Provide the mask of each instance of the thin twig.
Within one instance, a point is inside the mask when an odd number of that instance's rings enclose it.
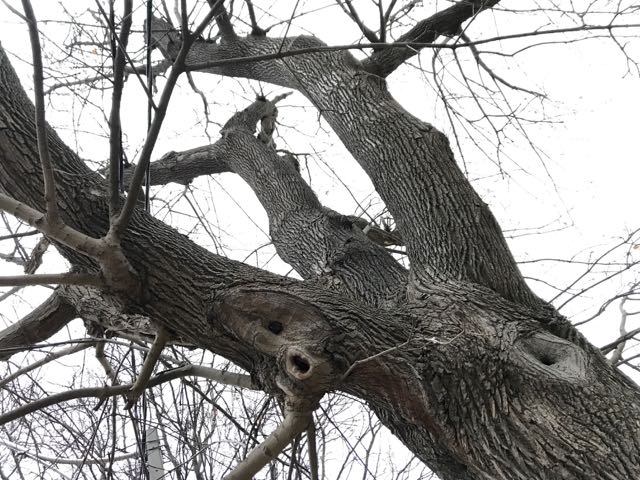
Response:
[[[88,348],[91,346],[91,343],[85,343],[83,342],[61,350],[47,354],[45,357],[22,368],[2,379],[0,379],[0,387],[2,387],[20,376],[55,360],[59,358],[73,354]]]
[[[2,425],[44,408],[71,400],[82,398],[95,397],[103,401],[107,398],[125,394],[131,390],[134,384],[122,384],[124,385],[97,387],[93,387],[64,391],[26,404],[4,414],[0,415],[0,425]],[[154,387],[173,380],[188,376],[196,376],[197,369],[191,368],[194,366],[186,366],[170,370],[166,370],[151,378],[146,387],[149,388]]]
[[[68,272],[59,274],[36,274],[8,276],[0,276],[0,286],[10,286],[15,287],[19,286],[42,285],[87,285],[97,287],[104,287],[105,283],[103,279],[100,275],[85,273],[74,273]]]
[[[112,223],[106,237],[119,239],[126,228],[137,202],[137,193],[140,189],[157,139],[169,105],[173,90],[181,73],[185,71],[185,61],[191,45],[209,23],[215,14],[216,9],[221,0],[218,0],[200,24],[192,34],[184,33],[182,45],[168,77],[159,102],[157,110],[150,128],[137,165],[130,184],[129,191],[125,204],[119,215]]]
[[[55,188],[55,182],[49,149],[46,126],[44,100],[43,73],[42,57],[37,22],[30,0],[22,0],[23,8],[27,19],[33,59],[34,81],[35,113],[35,119],[38,150],[43,173],[44,183],[44,196],[46,208],[46,216],[50,224],[57,224],[59,221]]]

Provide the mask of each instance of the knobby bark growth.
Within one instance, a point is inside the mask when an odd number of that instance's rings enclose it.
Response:
[[[401,40],[415,47],[377,50],[363,62],[346,52],[325,50],[322,41],[313,37],[270,38],[257,28],[250,36],[237,36],[223,11],[218,10],[221,41],[195,40],[184,60],[185,69],[264,81],[299,91],[312,102],[370,178],[399,226],[396,233],[368,228],[360,220],[325,208],[299,174],[293,159],[276,151],[269,138],[277,111],[275,102],[260,98],[226,122],[216,143],[186,152],[170,152],[152,166],[152,180],[185,182],[194,176],[229,171],[239,175],[251,187],[268,213],[271,236],[278,252],[305,279],[297,282],[213,254],[137,208],[115,247],[123,254],[139,288],[123,290],[107,273],[113,265],[54,230],[49,236],[77,272],[103,278],[103,286],[59,286],[50,300],[10,331],[0,332],[0,348],[26,346],[47,337],[77,315],[112,332],[152,335],[161,328],[174,340],[219,353],[245,369],[263,390],[301,400],[289,408],[312,409],[323,394],[337,389],[364,399],[389,429],[444,480],[640,478],[640,441],[636,419],[640,417],[640,391],[549,305],[534,295],[522,278],[493,215],[458,168],[446,137],[431,125],[409,114],[389,95],[384,78],[417,51],[419,45],[458,31],[466,20],[498,2],[462,1],[417,25]],[[42,230],[46,209],[32,104],[25,94],[4,52],[0,49],[0,187],[2,208]],[[60,220],[75,231],[97,240],[109,233],[109,186],[48,128],[47,133]],[[177,59],[185,36],[158,18],[151,25],[155,44],[169,61]],[[411,267],[405,270],[381,245],[400,242],[406,245]],[[314,52],[281,57],[280,53],[303,49]]]

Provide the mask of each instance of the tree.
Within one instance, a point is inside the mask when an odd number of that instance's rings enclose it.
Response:
[[[151,38],[170,68],[164,89],[153,107],[153,121],[136,165],[122,175],[130,195],[120,194],[118,170],[122,155],[120,112],[126,69],[133,70],[125,54],[132,25],[132,3],[126,0],[115,46],[108,171],[95,172],[44,123],[44,97],[37,26],[28,1],[23,1],[34,47],[35,111],[3,51],[0,55],[0,208],[44,234],[71,265],[70,273],[3,278],[3,284],[59,284],[48,301],[0,334],[0,348],[13,353],[46,339],[76,317],[83,318],[98,352],[106,335],[155,339],[134,383],[73,390],[27,403],[0,416],[3,425],[46,406],[74,398],[125,395],[131,408],[145,389],[185,375],[204,375],[224,383],[265,390],[280,401],[286,416],[273,433],[225,478],[249,478],[302,431],[313,431],[311,415],[327,392],[343,391],[365,401],[381,422],[442,479],[591,478],[623,479],[640,477],[640,453],[637,420],[640,410],[640,391],[548,303],[535,295],[522,277],[495,217],[459,168],[447,137],[434,126],[411,115],[390,96],[385,78],[424,48],[471,51],[487,69],[465,29],[499,1],[459,1],[410,26],[390,45],[385,36],[408,6],[380,8],[380,29],[367,29],[351,2],[339,2],[369,42],[367,58],[356,59],[345,46],[332,48],[313,36],[271,37],[257,23],[252,2],[246,2],[251,32],[242,36],[222,1],[212,2],[194,25],[182,4],[180,28],[157,16],[151,24]],[[216,142],[184,152],[172,152],[149,164],[178,77],[192,71],[263,81],[302,93],[314,106],[369,177],[397,226],[393,231],[324,207],[302,176],[294,155],[274,148],[273,135],[280,95],[270,100],[262,96],[226,121]],[[280,257],[293,267],[303,280],[280,276],[209,252],[145,211],[139,200],[145,169],[150,164],[152,183],[187,182],[199,175],[234,172],[250,186],[269,216],[269,233]],[[186,366],[151,376],[166,343],[196,347],[224,356],[251,376]],[[405,245],[409,269],[384,248],[391,245]],[[611,32],[619,26],[609,23],[603,26],[583,25],[574,30]],[[201,36],[213,20],[218,28],[215,41]]]

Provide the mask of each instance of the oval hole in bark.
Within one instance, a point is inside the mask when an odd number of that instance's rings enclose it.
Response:
[[[278,321],[273,321],[269,322],[268,327],[269,331],[277,335],[281,333],[282,332],[284,327],[282,323]]]
[[[543,374],[564,381],[581,381],[586,378],[588,361],[585,352],[577,346],[548,332],[539,331],[516,341],[515,345],[525,368],[534,372],[538,375]]]
[[[306,373],[310,370],[310,365],[308,361],[300,355],[295,354],[290,357],[291,364],[295,367],[296,371],[297,370],[301,373]]]
[[[550,366],[557,362],[553,359],[550,355],[543,353],[538,358],[542,364],[547,365],[545,366]]]

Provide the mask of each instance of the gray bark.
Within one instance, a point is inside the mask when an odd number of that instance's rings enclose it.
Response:
[[[227,58],[256,55],[320,44],[315,38],[230,37],[220,44],[196,42],[188,63],[209,62],[211,73],[259,79],[300,90],[314,103],[371,179],[396,219],[412,265],[408,273],[346,217],[325,209],[292,167],[253,135],[256,123],[273,105],[259,101],[232,118],[212,150],[253,188],[268,213],[272,237],[280,255],[294,266],[306,280],[294,281],[214,255],[142,211],[135,212],[123,238],[124,253],[143,281],[142,297],[106,292],[119,297],[124,315],[142,315],[169,330],[175,336],[222,355],[248,370],[264,389],[277,393],[283,389],[309,399],[332,389],[351,393],[367,401],[385,423],[412,451],[444,479],[619,479],[640,477],[639,389],[615,369],[559,315],[530,291],[517,268],[495,219],[459,170],[444,134],[407,113],[389,94],[383,79],[369,72],[349,54],[325,52],[259,62],[211,64]],[[33,110],[4,53],[0,49],[0,191],[42,211],[43,193],[36,146]],[[63,221],[94,238],[105,233],[108,219],[107,192],[103,182],[49,129],[52,159],[58,180],[57,190]],[[58,246],[77,271],[97,271],[96,263],[72,250]],[[179,37],[171,31],[158,36],[162,51],[170,58],[179,46]],[[258,182],[258,173],[272,177],[273,182]]]

